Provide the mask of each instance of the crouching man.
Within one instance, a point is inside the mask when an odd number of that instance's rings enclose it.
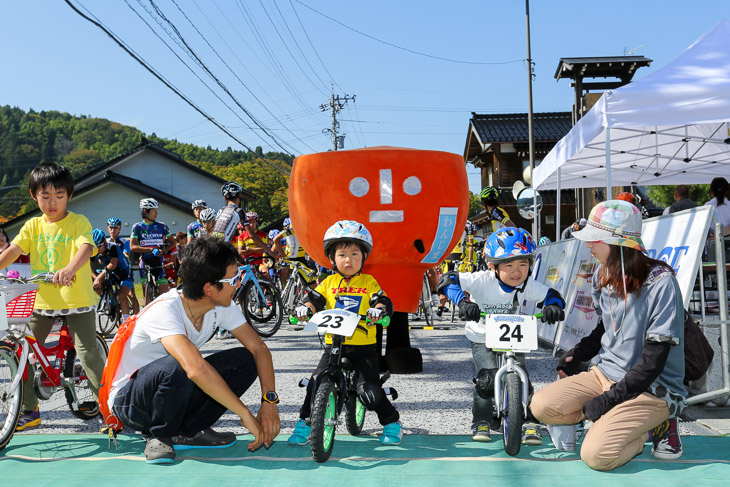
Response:
[[[202,237],[183,247],[180,273],[182,284],[157,298],[137,315],[133,330],[126,340],[121,357],[114,373],[107,403],[113,413],[124,425],[141,431],[146,440],[145,456],[147,463],[169,463],[175,460],[176,451],[194,448],[223,448],[231,446],[237,441],[234,433],[217,433],[211,427],[228,409],[239,416],[242,424],[255,438],[247,447],[252,451],[263,445],[269,447],[279,432],[280,424],[272,359],[268,348],[246,321],[240,309],[231,301],[241,282],[241,272],[238,267],[239,254],[231,244],[211,237]],[[243,345],[203,357],[199,350],[213,334],[217,328],[227,330]],[[262,400],[258,415],[254,416],[239,399],[258,377],[261,386]]]

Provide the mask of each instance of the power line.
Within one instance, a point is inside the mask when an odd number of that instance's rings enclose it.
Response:
[[[417,51],[388,42],[380,39],[349,26],[340,21],[329,16],[298,0],[293,0],[306,8],[331,21],[336,23],[347,29],[352,31],[360,35],[385,45],[411,53],[416,55],[453,63],[475,65],[503,65],[522,62],[525,60],[523,59],[501,62],[479,62],[459,60],[437,56]]]
[[[194,109],[234,140],[251,152],[255,152],[246,144],[237,137],[201,108],[175,87],[161,75],[150,65],[140,57],[123,41],[99,21],[91,18],[82,12],[69,0],[64,0],[77,14],[94,25],[105,33],[118,45],[142,66],[174,93]],[[288,177],[289,174],[281,169],[271,161],[260,155],[259,158],[271,167]],[[88,11],[86,7],[83,8]]]

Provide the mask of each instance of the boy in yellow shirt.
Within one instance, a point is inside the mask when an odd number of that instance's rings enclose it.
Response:
[[[65,316],[82,364],[87,373],[91,390],[96,398],[105,361],[96,341],[94,306],[97,300],[93,290],[89,261],[96,251],[91,234],[91,225],[87,218],[67,211],[66,206],[73,193],[74,187],[73,177],[67,169],[54,163],[42,163],[32,170],[29,179],[30,193],[44,215],[28,220],[7,250],[0,255],[0,269],[7,267],[22,253],[30,255],[32,274],[55,272],[53,282],[39,285],[30,327],[39,344],[44,343],[52,328],[53,317],[59,315]],[[22,412],[16,430],[21,431],[41,424],[38,402],[33,386],[33,374],[28,374],[29,379],[24,382]],[[96,402],[79,404],[82,409],[94,410],[97,406]]]

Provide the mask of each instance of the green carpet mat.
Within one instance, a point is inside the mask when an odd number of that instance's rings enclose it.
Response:
[[[309,447],[293,447],[286,444],[287,435],[281,435],[270,449],[248,453],[246,446],[251,437],[241,436],[237,444],[226,449],[180,451],[175,464],[149,465],[144,462],[144,442],[137,436],[119,436],[119,451],[107,448],[107,437],[100,435],[46,435],[18,434],[0,454],[0,478],[3,485],[38,485],[44,481],[63,486],[100,486],[195,485],[213,484],[217,487],[228,485],[254,485],[260,482],[284,485],[305,484],[394,487],[440,485],[446,487],[484,483],[501,486],[524,485],[568,485],[597,487],[608,486],[730,486],[730,437],[683,437],[684,455],[677,461],[654,460],[649,444],[645,446],[644,452],[626,465],[608,473],[593,471],[580,461],[577,454],[557,451],[547,439],[542,447],[524,447],[515,458],[504,453],[500,435],[489,443],[475,443],[467,436],[406,436],[400,446],[382,446],[376,436],[337,435],[332,458],[324,464],[317,464],[311,459]]]

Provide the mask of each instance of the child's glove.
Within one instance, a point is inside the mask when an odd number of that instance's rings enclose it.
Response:
[[[294,313],[297,318],[301,320],[307,318],[311,312],[311,310],[308,306],[302,305],[295,307]]]
[[[385,314],[385,310],[378,308],[377,308],[372,307],[367,310],[367,315],[371,320],[372,321],[378,321]]]
[[[548,324],[553,324],[559,321],[564,320],[565,316],[563,309],[558,306],[553,304],[554,305],[548,305],[543,308],[542,313],[541,321],[550,323]]]
[[[472,302],[467,299],[463,299],[459,304],[459,317],[466,319],[468,321],[479,321],[481,317],[480,313],[480,309],[477,304]]]

